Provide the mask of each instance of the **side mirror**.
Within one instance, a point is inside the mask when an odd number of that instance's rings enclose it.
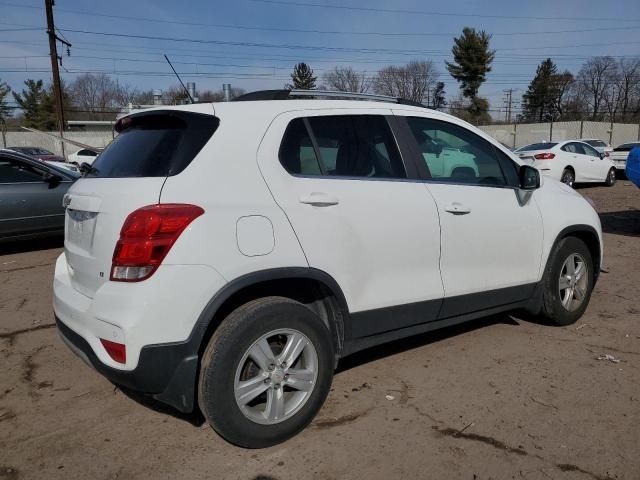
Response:
[[[606,156],[604,152],[600,153],[599,152],[599,156],[601,160],[605,158],[605,156]]]
[[[521,165],[519,172],[519,182],[521,190],[534,190],[540,188],[540,175],[539,171],[535,168],[529,165]]]
[[[43,178],[44,182],[48,183],[50,186],[54,186],[60,183],[63,179],[62,177],[56,174],[52,173],[45,173],[45,174]]]

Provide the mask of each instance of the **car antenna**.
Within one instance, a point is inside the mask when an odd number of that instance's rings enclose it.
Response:
[[[166,54],[164,54],[164,57],[170,66],[180,83],[190,101],[191,104],[195,103],[193,98],[179,76],[168,58]]]

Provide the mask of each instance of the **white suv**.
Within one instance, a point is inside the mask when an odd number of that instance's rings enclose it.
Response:
[[[338,359],[364,348],[495,313],[522,308],[563,326],[576,321],[585,311],[602,262],[601,226],[596,212],[582,196],[567,186],[547,178],[542,186],[539,173],[475,127],[444,113],[399,102],[298,98],[304,91],[253,93],[235,102],[157,108],[123,117],[117,124],[118,137],[100,154],[91,171],[72,186],[67,195],[65,252],[57,259],[54,283],[54,311],[61,336],[72,350],[116,385],[146,394],[185,413],[200,410],[212,427],[229,442],[246,447],[265,447],[292,437],[312,420],[326,398]],[[290,97],[284,100],[252,100],[266,96]]]

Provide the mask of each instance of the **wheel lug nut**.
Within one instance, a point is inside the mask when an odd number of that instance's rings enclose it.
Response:
[[[268,385],[269,384],[271,383],[271,379],[270,378],[266,378],[264,381],[264,383]]]
[[[282,362],[281,367],[282,369],[283,367],[283,369],[287,367],[287,366],[286,362]]]
[[[289,374],[285,374],[284,376],[284,380],[288,380],[289,376]]]
[[[269,364],[268,369],[270,371],[274,370],[275,366],[274,364]]]
[[[274,387],[275,389],[279,389],[280,388],[280,384],[275,384]]]

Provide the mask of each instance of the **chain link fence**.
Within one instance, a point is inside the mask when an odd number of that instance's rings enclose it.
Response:
[[[614,147],[626,142],[640,141],[640,124],[630,124],[603,122],[581,121],[569,121],[567,122],[557,122],[526,124],[513,124],[480,126],[479,128],[497,140],[512,148],[518,148],[533,143],[552,141],[558,141],[578,139],[600,139]]]

